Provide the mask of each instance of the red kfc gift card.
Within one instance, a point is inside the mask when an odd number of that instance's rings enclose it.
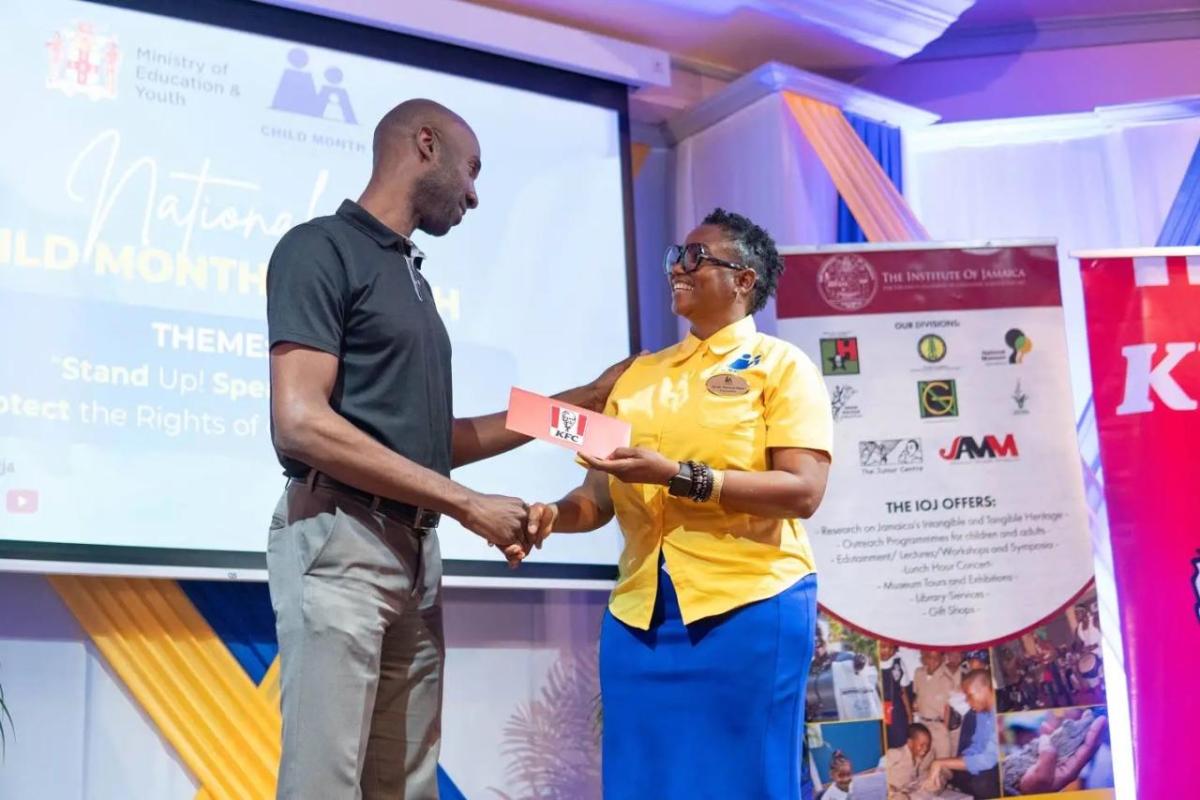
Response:
[[[508,429],[599,458],[605,458],[616,448],[629,446],[631,427],[627,422],[514,387],[511,391],[506,425]]]

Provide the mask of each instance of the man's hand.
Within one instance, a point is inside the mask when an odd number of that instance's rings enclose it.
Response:
[[[638,357],[648,354],[648,351],[642,351],[610,366],[595,379],[584,387],[587,391],[586,400],[578,404],[595,412],[602,412],[615,383],[620,377]]]
[[[637,484],[654,484],[665,485],[679,472],[680,466],[679,462],[671,460],[656,451],[645,448],[628,448],[624,447],[615,449],[606,460],[580,453],[580,457],[592,468],[612,475],[624,483]]]
[[[534,503],[529,507],[526,533],[532,546],[540,549],[543,543],[553,530],[554,523],[557,519],[559,512],[557,503]]]
[[[468,505],[467,510],[459,521],[469,530],[485,539],[490,545],[501,548],[510,566],[515,568],[528,553],[530,546],[530,537],[525,533],[529,507],[518,498],[500,495],[475,494]]]

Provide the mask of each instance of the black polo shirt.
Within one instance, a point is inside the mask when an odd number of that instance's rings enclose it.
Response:
[[[452,424],[451,345],[429,285],[419,271],[423,256],[410,241],[388,228],[356,203],[345,199],[335,215],[318,218],[291,229],[280,241],[270,259],[267,277],[267,311],[270,346],[289,341],[338,356],[339,368],[330,403],[333,409],[377,441],[418,464],[447,476],[451,470]],[[304,477],[309,466],[276,452],[287,476]]]

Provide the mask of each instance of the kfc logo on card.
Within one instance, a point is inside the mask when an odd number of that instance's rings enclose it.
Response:
[[[553,406],[551,412],[551,422],[550,435],[556,438],[572,442],[577,445],[583,445],[584,441],[583,436],[587,421],[587,417],[568,409]]]
[[[36,490],[13,489],[6,492],[6,509],[8,513],[23,514],[37,513],[39,496]]]
[[[574,451],[578,451],[600,458],[606,457],[616,448],[630,446],[631,428],[629,422],[513,387],[510,393],[510,402],[505,424],[508,429]]]

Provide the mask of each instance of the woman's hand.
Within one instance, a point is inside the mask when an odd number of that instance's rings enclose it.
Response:
[[[559,515],[558,503],[532,503],[528,510],[527,532],[529,541],[532,546],[541,549],[543,543],[553,530],[553,526]]]
[[[581,458],[593,469],[610,474],[626,484],[651,484],[666,485],[680,470],[679,462],[669,459],[656,451],[645,448],[623,448],[615,449],[607,458],[602,459],[580,453]]]

